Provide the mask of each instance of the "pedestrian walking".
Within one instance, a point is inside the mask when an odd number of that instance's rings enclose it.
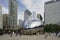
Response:
[[[12,37],[12,32],[11,30],[10,37]]]
[[[47,32],[45,35],[45,38],[47,38],[48,34]]]

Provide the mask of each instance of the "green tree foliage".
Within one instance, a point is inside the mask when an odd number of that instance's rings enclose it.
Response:
[[[60,25],[54,24],[46,24],[48,25],[44,25],[44,31],[47,32],[60,32]]]

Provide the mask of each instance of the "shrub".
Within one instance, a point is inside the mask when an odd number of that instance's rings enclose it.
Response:
[[[60,25],[54,24],[46,24],[48,25],[44,25],[44,31],[47,32],[55,32],[60,31]]]
[[[3,35],[3,29],[0,29],[0,35]]]

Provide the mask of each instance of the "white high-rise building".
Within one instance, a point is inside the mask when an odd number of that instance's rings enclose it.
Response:
[[[45,24],[60,24],[60,0],[56,0],[56,2],[50,1],[52,2],[47,2],[45,5]]]

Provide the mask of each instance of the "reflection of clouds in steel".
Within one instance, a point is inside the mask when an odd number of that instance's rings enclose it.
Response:
[[[38,20],[40,19],[36,19],[32,18],[34,19],[29,19],[24,22],[24,26],[22,27],[27,28],[32,28],[38,26],[42,24],[42,21]]]
[[[42,22],[39,21],[36,21],[32,22],[29,26],[29,28],[40,27],[38,26],[42,25]]]

